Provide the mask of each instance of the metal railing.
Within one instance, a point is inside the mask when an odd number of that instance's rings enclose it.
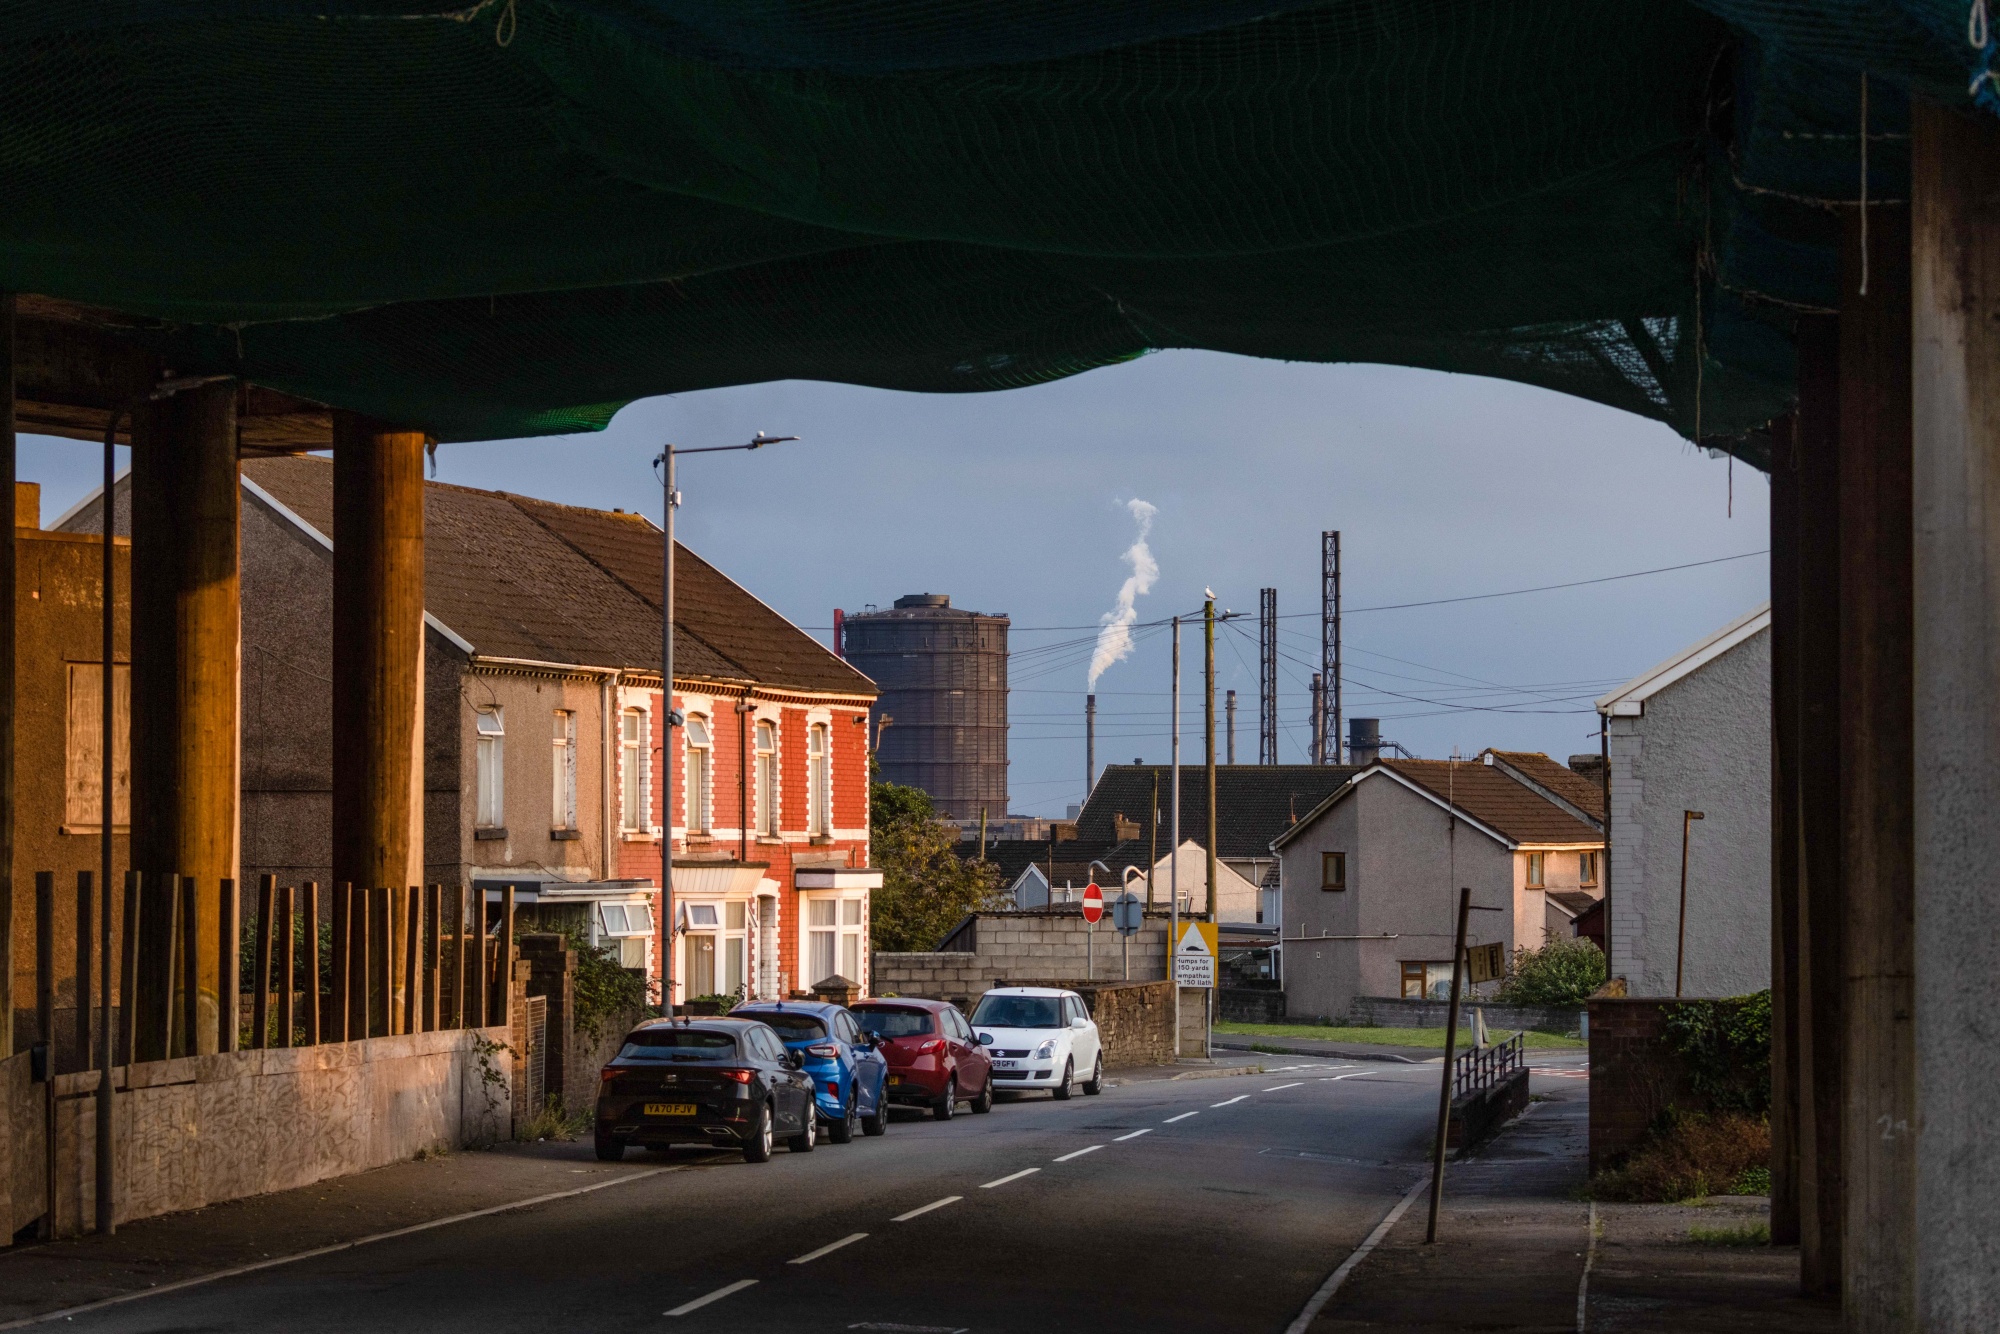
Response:
[[[1493,1046],[1468,1050],[1454,1059],[1454,1097],[1463,1097],[1499,1084],[1524,1067],[1523,1034],[1517,1034]]]

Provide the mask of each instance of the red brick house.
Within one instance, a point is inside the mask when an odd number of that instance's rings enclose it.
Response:
[[[512,885],[523,925],[573,925],[659,979],[669,927],[659,910],[666,758],[674,767],[675,999],[714,992],[779,998],[838,973],[867,987],[869,896],[881,879],[869,866],[866,717],[877,692],[871,681],[684,546],[677,552],[675,702],[689,720],[664,758],[660,700],[661,530],[639,515],[566,506],[504,493],[430,483],[425,486],[425,642],[422,714],[423,854],[410,879],[464,886],[485,898],[493,922],[502,890]],[[243,710],[241,876],[276,875],[282,884],[331,881],[331,718],[332,464],[319,456],[245,459],[242,469]],[[70,516],[73,531],[99,526],[95,499]]]

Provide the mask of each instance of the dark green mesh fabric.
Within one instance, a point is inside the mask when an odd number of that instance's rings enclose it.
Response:
[[[1683,0],[1262,0],[492,0],[467,6],[256,0],[0,1],[0,284],[153,317],[143,332],[182,371],[220,371],[461,439],[591,429],[638,395],[796,376],[936,391],[1012,388],[1174,346],[1313,360],[1374,360],[1511,377],[1621,406],[1757,459],[1756,429],[1787,406],[1795,313],[1832,305],[1837,210],[1859,193],[1859,73],[1871,70],[1871,191],[1902,193],[1906,93],[1968,101],[1991,50],[1970,45],[1961,2]]]

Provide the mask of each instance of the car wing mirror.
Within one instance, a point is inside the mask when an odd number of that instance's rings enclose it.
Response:
[[[800,1052],[793,1050],[787,1050],[784,1064],[789,1068],[795,1070],[803,1067],[803,1056]]]
[[[1071,1029],[1080,1030],[1087,1028],[1089,1021],[1081,1017],[1076,1017],[1071,1020]]]

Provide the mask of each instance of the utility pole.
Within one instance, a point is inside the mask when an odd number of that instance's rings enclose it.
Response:
[[[1339,530],[1322,532],[1322,653],[1321,674],[1323,686],[1319,707],[1323,740],[1316,764],[1343,764],[1341,609],[1341,534]]]
[[[1236,765],[1236,720],[1237,692],[1233,689],[1226,691],[1225,702],[1226,728],[1226,763],[1232,766]]]
[[[1692,821],[1705,819],[1705,812],[1684,809],[1680,888],[1680,902],[1676,958],[1675,999],[1681,998],[1687,905],[1687,873],[1689,853],[1689,835]]]
[[[1205,684],[1205,757],[1207,793],[1206,800],[1206,862],[1207,888],[1205,898],[1205,915],[1208,921],[1216,920],[1216,733],[1215,702],[1215,605],[1212,595],[1204,603]]]
[[[1176,1058],[1181,1054],[1181,1035],[1180,992],[1175,965],[1175,953],[1179,940],[1178,850],[1180,843],[1180,728],[1181,618],[1177,615],[1172,620],[1172,685],[1171,760],[1172,774],[1170,800],[1171,810],[1170,835],[1170,933],[1166,954],[1167,979],[1173,982],[1174,1008],[1174,1044]]]
[[[674,904],[672,862],[675,757],[674,730],[683,720],[673,706],[674,634],[675,513],[681,500],[677,485],[677,455],[758,450],[768,444],[795,440],[799,437],[769,437],[760,431],[752,441],[739,445],[681,449],[671,443],[663,444],[662,453],[654,460],[663,488],[662,638],[661,770],[662,774],[661,904],[663,1015],[670,1019],[674,1012]]]
[[[1278,764],[1277,633],[1277,590],[1273,588],[1260,589],[1260,721],[1259,764]]]

